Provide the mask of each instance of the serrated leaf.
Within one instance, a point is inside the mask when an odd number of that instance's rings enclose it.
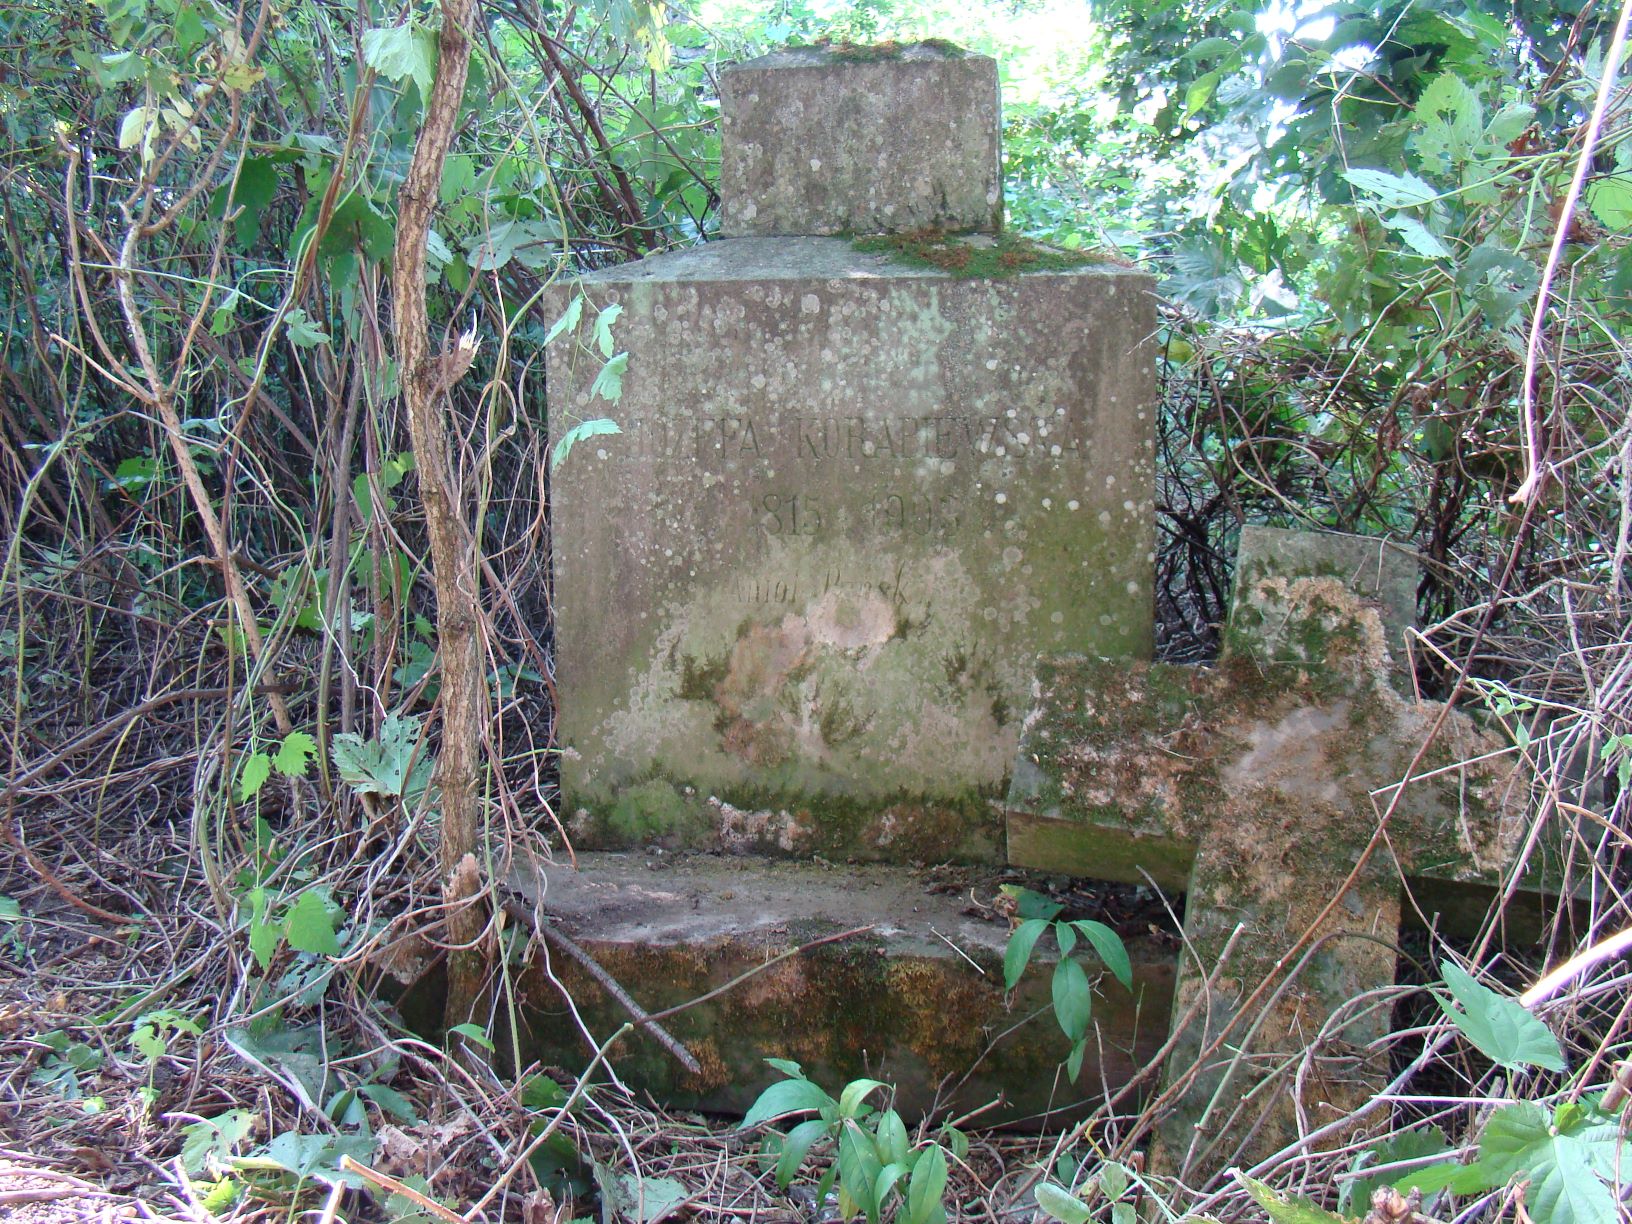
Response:
[[[1052,1002],[1057,1021],[1068,1039],[1075,1043],[1084,1038],[1091,1014],[1092,1000],[1090,984],[1081,966],[1074,960],[1066,958],[1058,962],[1052,981]]]
[[[622,432],[616,422],[604,417],[578,423],[567,431],[556,443],[552,449],[550,464],[552,472],[564,462],[577,442],[589,437],[618,434]]]
[[[367,1163],[372,1157],[375,1146],[373,1135],[301,1135],[294,1132],[286,1132],[276,1137],[261,1150],[260,1156],[293,1174],[299,1179],[315,1178],[331,1184],[340,1183],[360,1189],[364,1183],[354,1174],[339,1172],[338,1163],[341,1155],[348,1155],[361,1163]]]
[[[544,343],[547,345],[563,332],[575,330],[580,320],[585,302],[584,296],[580,294],[574,297],[564,312],[552,325],[546,334]]]
[[[1078,920],[1072,924],[1077,931],[1087,939],[1107,968],[1124,987],[1132,989],[1131,962],[1124,943],[1120,936],[1106,924],[1091,920]]]
[[[341,955],[342,946],[335,933],[334,924],[327,905],[316,890],[309,890],[302,893],[285,917],[285,937],[292,948],[298,951],[327,956]]]
[[[330,343],[331,337],[324,329],[316,324],[303,308],[295,307],[289,310],[285,316],[285,325],[290,342],[298,348],[307,349],[318,347]]]
[[[253,1134],[258,1115],[247,1109],[231,1109],[213,1118],[202,1119],[182,1127],[183,1140],[180,1155],[184,1170],[195,1176],[212,1172],[214,1167],[224,1164],[234,1153],[237,1147]]]
[[[1037,941],[1049,925],[1045,919],[1030,919],[1019,924],[1010,935],[1004,954],[1005,990],[1013,989],[1023,975]]]
[[[305,732],[293,731],[283,739],[278,752],[272,762],[277,771],[287,777],[304,777],[309,766],[309,762],[317,747],[314,738]]]
[[[238,801],[244,802],[256,796],[270,776],[272,768],[272,758],[264,752],[255,752],[246,757],[240,769],[238,785]]]
[[[628,362],[629,354],[625,352],[616,355],[607,360],[591,385],[591,394],[597,395],[609,402],[616,402],[621,399],[623,378]]]
[[[614,353],[615,347],[611,329],[612,325],[623,312],[623,307],[617,303],[604,308],[599,312],[593,325],[592,335],[604,358],[610,359]]]
[[[1440,1007],[1455,1026],[1478,1050],[1499,1065],[1511,1069],[1528,1066],[1561,1072],[1568,1069],[1556,1037],[1546,1025],[1515,1000],[1500,995],[1483,986],[1448,959],[1440,964],[1444,981],[1461,1010],[1442,997],[1437,997]]]
[[[394,715],[386,716],[377,739],[366,741],[355,732],[335,736],[331,755],[340,776],[360,794],[374,794],[389,797],[411,797],[421,773],[428,773],[429,761],[423,758],[415,765],[414,754],[420,726],[418,717]]]
[[[832,1098],[816,1084],[804,1079],[789,1079],[772,1084],[760,1094],[743,1118],[739,1128],[748,1128],[761,1122],[795,1113],[819,1111],[826,1105],[832,1105]]]
[[[1487,1185],[1495,1188],[1525,1177],[1531,1183],[1525,1201],[1535,1219],[1550,1224],[1592,1224],[1616,1218],[1615,1198],[1602,1179],[1615,1176],[1620,1145],[1617,1123],[1607,1120],[1595,1120],[1579,1113],[1572,1122],[1560,1114],[1551,1118],[1543,1108],[1531,1102],[1522,1102],[1500,1108],[1490,1119],[1481,1138],[1477,1167],[1484,1172]]]
[[[1050,1182],[1044,1181],[1035,1187],[1034,1196],[1038,1205],[1046,1215],[1065,1224],[1085,1224],[1091,1218],[1092,1212],[1086,1204],[1060,1187]]]
[[[1453,252],[1419,220],[1406,214],[1395,214],[1385,222],[1388,228],[1398,233],[1408,246],[1418,254],[1431,258],[1450,258]]]
[[[362,37],[362,52],[365,63],[377,73],[394,82],[412,78],[418,88],[422,103],[429,98],[436,66],[437,49],[433,34],[411,25],[369,29]]]
[[[1342,177],[1352,185],[1388,208],[1402,208],[1422,205],[1438,198],[1441,193],[1417,176],[1408,174],[1403,176],[1379,170],[1359,168],[1343,170]]]

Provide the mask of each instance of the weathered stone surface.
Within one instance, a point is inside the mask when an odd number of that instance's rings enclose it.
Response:
[[[1106,974],[1098,983],[1091,1048],[1104,1054],[1072,1088],[1058,1069],[1070,1046],[1047,1011],[1052,964],[1043,950],[1009,1007],[1003,1001],[1001,960],[1009,926],[969,915],[971,893],[991,902],[995,881],[972,868],[932,881],[900,867],[810,864],[714,857],[586,854],[577,873],[562,865],[515,879],[651,1011],[691,1001],[782,952],[826,935],[873,924],[871,935],[811,950],[759,974],[735,990],[665,1023],[702,1063],[702,1076],[691,1076],[648,1037],[627,1038],[613,1062],[621,1078],[674,1106],[740,1113],[774,1077],[764,1057],[792,1058],[830,1091],[863,1074],[894,1084],[899,1109],[916,1115],[942,1091],[942,1106],[974,1108],[1004,1095],[1003,1109],[981,1115],[984,1122],[1029,1118],[1046,1109],[1068,1109],[1124,1084],[1162,1042],[1173,984],[1172,956],[1162,940],[1143,934],[1127,940],[1135,971],[1131,994]],[[525,1030],[521,1060],[578,1067],[586,1048],[556,989],[536,965],[525,972],[518,987]],[[568,989],[593,1034],[602,1040],[628,1016],[570,961],[557,953],[550,966]],[[1015,1029],[1019,1019],[1041,1008],[1046,1013]]]
[[[999,159],[999,95],[995,61],[941,44],[921,44],[861,57],[812,46],[778,51],[722,72],[721,233],[727,236],[860,234],[907,231],[930,227],[959,231],[995,231],[1001,225],[1002,205]]]
[[[1399,924],[1402,877],[1494,882],[1522,831],[1523,777],[1497,737],[1454,710],[1388,823],[1388,837],[1362,871],[1349,880],[1397,785],[1442,708],[1402,697],[1394,687],[1385,608],[1370,574],[1349,567],[1350,540],[1275,538],[1244,541],[1254,560],[1239,566],[1228,654],[1218,669],[1064,660],[1045,664],[1010,793],[1008,827],[1011,863],[1102,878],[1152,879],[1187,891],[1186,945],[1173,1014],[1195,1016],[1178,1037],[1172,1067],[1203,1065],[1161,1136],[1172,1171],[1217,1170],[1277,1149],[1303,1127],[1332,1121],[1363,1098],[1385,1070],[1364,1051],[1389,1025],[1386,1011],[1357,1005],[1368,990],[1393,982],[1392,942]],[[1206,980],[1231,946],[1216,981]],[[1293,956],[1295,940],[1314,932]]]
[[[583,441],[555,475],[552,492],[564,805],[582,844],[625,845],[647,840],[779,853],[853,854],[906,861],[998,855],[1001,801],[1037,656],[1062,651],[1133,657],[1150,652],[1153,525],[1152,303],[1148,278],[1108,264],[993,279],[961,279],[855,250],[843,239],[738,239],[594,274],[556,294],[586,293],[592,309],[618,304],[617,343],[632,354],[615,408],[589,393],[599,354],[574,368],[568,348],[550,358],[554,423],[610,414],[624,432]]]

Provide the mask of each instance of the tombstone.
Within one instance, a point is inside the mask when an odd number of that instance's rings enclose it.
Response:
[[[1390,1030],[1388,1010],[1366,1005],[1369,990],[1393,984],[1403,877],[1432,911],[1459,885],[1497,882],[1522,833],[1526,778],[1503,738],[1450,710],[1427,756],[1410,767],[1443,707],[1402,695],[1399,663],[1418,573],[1413,557],[1378,540],[1245,528],[1224,657],[1217,669],[1072,658],[1045,662],[1007,803],[1010,862],[1105,879],[1147,880],[1186,894],[1185,943],[1173,1006],[1176,1041],[1169,1068],[1201,1067],[1193,1082],[1168,1086],[1175,1109],[1157,1138],[1166,1169],[1179,1177],[1251,1162],[1355,1108],[1387,1081],[1386,1054],[1371,1044]],[[1363,869],[1360,860],[1391,806],[1383,836]],[[1409,768],[1413,779],[1392,802]]]
[[[722,74],[725,233],[742,235],[590,274],[550,291],[555,314],[583,295],[580,343],[549,346],[548,377],[554,428],[609,416],[622,431],[581,441],[552,477],[552,509],[563,811],[577,846],[651,844],[904,862],[1002,857],[1002,801],[1038,656],[1068,651],[1130,659],[1149,656],[1154,562],[1152,280],[1118,263],[1034,251],[998,232],[996,66],[987,58],[927,44],[858,56],[814,48],[771,55]],[[629,353],[619,401],[611,405],[596,390],[602,354],[588,348],[589,320],[612,308],[616,345]],[[896,244],[828,235],[882,233],[928,226]]]

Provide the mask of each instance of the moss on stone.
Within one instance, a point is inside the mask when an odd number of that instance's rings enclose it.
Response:
[[[960,279],[1001,278],[1028,272],[1066,271],[1102,262],[1127,263],[1118,257],[1099,252],[1068,251],[1011,233],[979,238],[948,234],[940,230],[922,230],[907,233],[870,236],[852,240],[856,249],[864,253],[883,254],[904,265],[938,269]]]
[[[937,52],[944,58],[960,59],[968,55],[966,50],[948,39],[931,38],[912,43],[904,43],[892,40],[871,44],[842,41],[819,40],[814,45],[828,53],[836,62],[854,63],[899,62],[912,50],[927,50]]]

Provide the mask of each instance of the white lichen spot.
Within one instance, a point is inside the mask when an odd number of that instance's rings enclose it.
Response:
[[[1050,614],[1050,622],[1056,625],[1063,624],[1065,618],[1063,612],[1057,610]]]
[[[801,297],[801,311],[805,314],[816,314],[820,312],[821,304],[819,297],[813,293],[807,293]]]
[[[1006,493],[1001,492],[994,494],[994,501],[998,504],[1005,504],[1007,500]]]
[[[1052,509],[1053,502],[1051,497],[1043,497],[1041,503],[1043,508],[1046,510]]]
[[[1080,508],[1080,502],[1075,499],[1070,499],[1067,504],[1069,510],[1076,511]]]

